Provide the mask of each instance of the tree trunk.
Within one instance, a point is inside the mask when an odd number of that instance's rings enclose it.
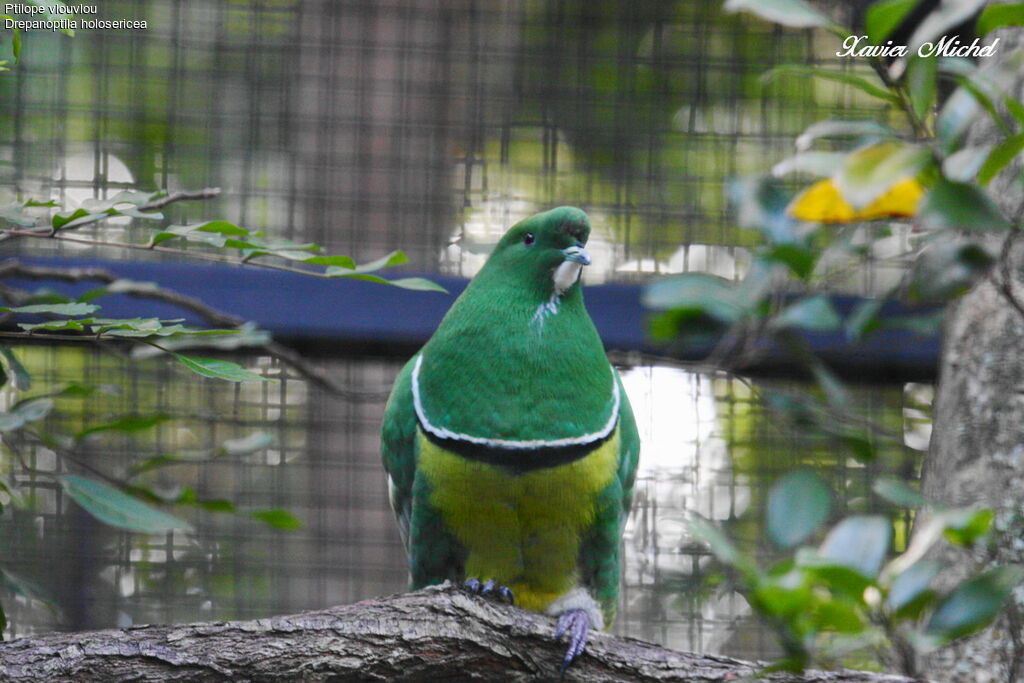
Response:
[[[1003,247],[1003,257],[990,276],[962,298],[948,313],[933,420],[932,438],[923,476],[923,489],[928,500],[942,505],[992,507],[996,512],[994,541],[989,547],[970,552],[948,548],[942,551],[943,559],[955,567],[943,579],[947,586],[982,567],[997,564],[1024,563],[1024,429],[1024,311],[1017,308],[1024,305],[1024,237],[1012,231]],[[932,676],[947,682],[999,682],[1024,681],[1024,635],[1021,620],[1024,595],[1018,590],[1007,612],[991,627],[970,640],[929,657],[924,670]],[[1024,203],[1019,178],[1023,165],[1019,156],[988,188],[1005,216],[1019,223]],[[995,59],[1004,59],[1024,45],[1024,31],[1005,29],[996,33],[1001,39]],[[992,118],[983,116],[969,132],[969,145],[988,143],[996,136]],[[1024,73],[1009,92],[1019,99],[1024,95]],[[1016,304],[1004,293],[1007,282]]]
[[[46,634],[0,643],[0,680],[5,683],[147,681],[419,681],[440,680],[511,681],[554,680],[566,645],[554,642],[552,618],[470,595],[457,588],[438,586],[415,592],[312,612],[249,621],[137,627],[91,632]],[[564,680],[615,682],[642,681],[729,681],[752,680],[760,665],[724,657],[677,653],[638,641],[594,633],[584,653],[571,667]],[[804,675],[774,674],[764,680],[820,682],[915,683],[898,676],[844,670],[832,672],[808,672]]]

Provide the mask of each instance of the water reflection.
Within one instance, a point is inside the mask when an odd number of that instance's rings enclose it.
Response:
[[[671,644],[677,648],[701,651],[721,651],[750,613],[741,595],[731,590],[714,590],[720,578],[714,571],[712,559],[690,534],[684,520],[693,513],[715,520],[734,519],[746,511],[750,501],[749,487],[736,483],[715,392],[724,390],[729,381],[666,366],[652,365],[623,370],[622,378],[637,418],[642,444],[634,508],[627,525],[624,540],[626,553],[624,605],[617,632]]]

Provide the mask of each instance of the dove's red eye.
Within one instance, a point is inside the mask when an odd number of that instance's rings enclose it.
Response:
[[[527,246],[532,246],[535,242],[535,234],[531,232],[527,232],[524,237],[524,244]]]

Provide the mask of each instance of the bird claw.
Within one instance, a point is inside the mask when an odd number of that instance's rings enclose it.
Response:
[[[487,597],[497,595],[499,599],[506,601],[510,604],[515,604],[514,595],[513,591],[506,586],[497,584],[495,580],[491,579],[482,584],[479,579],[473,578],[468,578],[463,585],[464,589],[472,593]]]
[[[590,619],[586,611],[582,609],[572,609],[560,614],[555,634],[555,640],[559,639],[564,635],[568,635],[569,644],[559,674],[563,676],[576,657],[584,651],[588,638]]]

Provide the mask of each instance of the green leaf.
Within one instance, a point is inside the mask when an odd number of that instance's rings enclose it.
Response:
[[[1024,104],[1012,96],[1008,96],[1004,99],[1004,103],[1009,111],[1020,124],[1024,124]]]
[[[25,323],[19,323],[18,325],[23,331],[31,332],[39,330],[58,331],[68,330],[73,331],[85,331],[85,325],[93,321],[90,317],[83,319],[66,319],[47,321],[40,323],[29,324]]]
[[[983,186],[987,185],[992,179],[1024,149],[1024,133],[1018,133],[1003,140],[1000,144],[993,148],[978,172],[977,181]]]
[[[445,289],[439,285],[423,278],[400,278],[395,280],[391,280],[378,276],[364,273],[352,272],[342,269],[328,268],[325,273],[328,277],[335,278],[346,278],[355,279],[382,284],[390,285],[412,290],[427,291],[436,291],[447,293]]]
[[[711,552],[721,562],[740,571],[749,577],[757,574],[756,568],[752,560],[741,552],[716,526],[701,518],[693,517],[683,522],[697,541],[707,544]]]
[[[105,199],[95,198],[87,198],[83,200],[80,207],[91,214],[111,216],[126,216],[151,220],[158,220],[163,218],[162,213],[138,212],[138,207],[156,197],[160,192],[149,193],[133,190],[126,190],[117,193],[111,197]]]
[[[910,285],[907,292],[912,301],[942,301],[959,296],[969,290],[971,286],[987,273],[995,259],[981,244],[966,242],[959,239],[949,239],[932,242],[920,252],[912,267]],[[902,326],[906,326],[907,320],[903,320]]]
[[[408,262],[407,256],[401,251],[394,251],[382,257],[370,262],[356,266],[356,271],[362,273],[369,273],[387,267],[401,265]]]
[[[21,305],[36,304],[58,304],[73,303],[76,301],[71,298],[48,288],[41,288],[31,293],[27,299]]]
[[[86,315],[99,310],[99,306],[81,303],[63,303],[59,304],[36,304],[11,308],[0,306],[0,311],[6,311],[16,313],[65,315],[69,316],[78,315]]]
[[[0,432],[7,432],[19,429],[30,423],[43,419],[51,412],[55,404],[52,398],[32,398],[19,402],[6,412],[0,414]]]
[[[18,359],[10,348],[0,345],[0,368],[2,368],[4,374],[12,380],[12,385],[16,390],[23,391],[30,389],[31,385],[31,375],[25,367]]]
[[[808,150],[817,139],[825,137],[853,137],[867,140],[892,139],[898,137],[897,133],[891,128],[875,121],[867,120],[827,120],[817,122],[808,127],[795,141],[795,145],[798,150]]]
[[[97,318],[88,323],[92,332],[98,335],[133,338],[194,336],[198,337],[221,336],[230,336],[240,334],[240,329],[230,329],[226,330],[189,328],[179,324],[182,319],[162,320],[154,318],[111,319]]]
[[[94,434],[111,431],[123,433],[134,433],[150,429],[157,425],[172,419],[170,415],[160,414],[138,416],[125,416],[110,422],[90,427],[80,431],[74,437],[77,441]]]
[[[173,453],[163,454],[146,458],[132,465],[130,469],[130,476],[135,476],[151,470],[173,465],[200,462],[208,459],[209,454],[204,452],[196,453]]]
[[[202,509],[208,512],[223,514],[235,514],[237,510],[236,506],[231,502],[226,499],[219,498],[217,499],[197,499],[188,504]]]
[[[970,184],[955,182],[940,178],[927,193],[921,203],[918,218],[921,225],[929,230],[1000,231],[1008,229],[1009,225],[1003,217],[996,206],[980,188]]]
[[[792,273],[802,280],[807,280],[813,272],[819,255],[815,250],[794,244],[775,244],[761,254],[763,258],[786,265]]]
[[[356,264],[352,258],[344,255],[324,256],[313,256],[303,255],[299,258],[302,262],[314,265],[320,265],[338,267],[345,269],[356,269]]]
[[[105,483],[77,475],[63,475],[58,478],[66,493],[95,518],[108,525],[130,531],[151,534],[163,533],[176,529],[191,531],[193,527],[188,523],[151,506]]]
[[[811,616],[817,630],[848,634],[863,632],[866,625],[859,611],[850,603],[837,600],[826,600],[816,604]]]
[[[819,177],[829,177],[839,168],[846,157],[848,152],[819,151],[815,150],[801,152],[776,164],[772,168],[772,175],[777,178],[796,172],[804,172]]]
[[[827,296],[819,295],[801,299],[781,311],[772,321],[773,326],[780,328],[794,328],[819,332],[836,330],[842,326],[842,322]]]
[[[846,161],[835,177],[836,186],[845,200],[856,209],[862,209],[890,190],[895,183],[914,176],[931,160],[931,152],[925,147],[894,141],[883,141],[860,148],[848,156]]]
[[[298,529],[303,526],[303,522],[288,511],[278,508],[271,508],[252,511],[249,516],[277,529],[290,531]]]
[[[761,81],[766,83],[780,76],[816,77],[838,82],[852,86],[873,97],[892,104],[899,104],[899,98],[888,90],[873,83],[868,79],[849,72],[835,71],[803,65],[782,65],[765,72],[761,77]]]
[[[956,545],[968,547],[974,544],[981,538],[987,534],[991,525],[994,515],[992,509],[985,508],[976,510],[956,510],[943,513],[946,524],[944,535],[950,542]]]
[[[223,514],[233,514],[237,511],[236,507],[231,501],[224,499],[200,499],[192,488],[186,487],[174,502],[184,505],[188,505],[202,509],[208,512]]]
[[[798,469],[780,478],[772,487],[769,493],[766,510],[766,524],[769,537],[780,548],[790,548],[804,541],[823,523],[830,513],[832,505],[832,495],[830,489],[820,476],[810,469]]]
[[[194,239],[201,241],[208,241],[209,235],[219,235],[223,237],[232,236],[247,236],[251,233],[246,229],[226,221],[219,220],[185,225],[172,225],[157,233],[150,239],[149,246],[156,246],[166,241],[179,238]],[[218,246],[224,246],[224,240],[215,241]],[[206,233],[200,237],[195,233]]]
[[[643,290],[642,303],[644,307],[654,310],[666,310],[689,309],[698,310],[725,322],[735,322],[743,313],[743,309],[738,303],[734,285],[725,279],[705,273],[691,273],[683,275],[655,280]]]
[[[924,498],[919,491],[913,488],[905,481],[891,477],[879,477],[872,485],[872,490],[880,497],[897,506],[907,508],[919,508],[925,504]]]
[[[409,277],[385,281],[389,284],[400,288],[418,291],[432,291],[444,293],[449,293],[444,287],[427,279],[418,277]]]
[[[914,55],[908,59],[906,80],[913,111],[919,119],[924,120],[931,111],[936,101],[937,85],[937,59],[933,57],[922,57]]]
[[[919,0],[882,0],[871,5],[865,12],[865,31],[869,39],[869,43],[873,45],[883,45],[885,41],[916,5]]]
[[[41,603],[52,612],[58,613],[57,602],[42,584],[24,577],[6,568],[0,568],[0,583],[10,592]]]
[[[1006,3],[1004,4],[989,4],[983,9],[976,22],[975,29],[976,34],[980,37],[1002,26],[1024,26],[1024,3]]]
[[[832,21],[809,5],[801,0],[726,0],[724,7],[725,11],[734,13],[744,11],[750,12],[768,21],[795,28],[806,28],[819,27],[834,30],[838,28]]]
[[[82,398],[93,395],[98,391],[110,395],[116,395],[118,392],[117,388],[110,385],[96,386],[75,382],[69,382],[61,385],[54,395],[59,397],[78,398]]]
[[[945,102],[936,120],[936,135],[940,148],[949,153],[953,151],[958,141],[982,109],[987,111],[999,127],[1005,130],[1005,123],[994,105],[994,101],[1004,101],[1011,113],[1015,111],[1013,96],[1006,96],[1007,92],[1015,83],[1024,64],[1024,51],[1019,51],[1002,60],[990,60],[981,67],[959,78],[961,85]],[[946,59],[941,62],[944,70],[963,63]],[[959,73],[964,70],[956,66],[954,72]]]
[[[140,294],[147,295],[162,291],[158,284],[154,282],[136,281],[125,279],[119,279],[104,286],[93,289],[77,297],[77,302],[89,302],[101,297],[111,294]]]
[[[385,267],[395,265],[399,265],[407,262],[407,258],[402,251],[395,251],[383,257],[365,264],[351,267],[345,267],[338,265],[330,265],[326,270],[326,274],[333,277],[339,277],[370,273]]]
[[[815,583],[826,586],[834,593],[840,594],[853,599],[859,602],[863,602],[864,591],[872,582],[858,571],[844,565],[836,564],[834,560],[820,556],[813,548],[802,548],[797,551],[796,556],[797,565],[805,570]]]
[[[918,512],[914,526],[914,531],[907,549],[904,553],[893,559],[886,568],[884,573],[889,576],[898,575],[923,558],[942,537],[947,526],[947,520],[946,513],[928,514],[923,510]]]
[[[821,556],[839,565],[855,570],[867,578],[875,578],[889,550],[892,534],[892,526],[887,518],[880,516],[853,516],[843,520],[830,531],[820,547]]]
[[[131,352],[131,357],[135,359],[149,358],[163,353],[198,347],[209,349],[232,350],[248,347],[259,347],[268,343],[271,337],[269,333],[259,329],[252,323],[245,323],[241,327],[230,330],[196,330],[189,328],[180,330],[180,334],[172,334],[161,338],[158,347],[145,344],[136,346]],[[174,330],[165,328],[163,334]]]
[[[883,299],[868,299],[859,302],[847,318],[845,326],[846,336],[850,341],[859,343],[865,339],[872,333],[882,328],[884,323],[878,316],[885,302]]]
[[[947,641],[974,633],[989,624],[999,612],[1012,590],[1024,580],[1024,568],[1017,566],[1005,566],[988,571],[964,581],[940,602],[925,627],[925,633]]]
[[[0,491],[5,492],[9,498],[11,504],[15,507],[21,509],[29,509],[29,505],[27,500],[21,489],[10,479],[4,475],[0,475]]]
[[[942,148],[951,152],[956,143],[963,134],[979,112],[980,106],[972,93],[966,88],[962,86],[948,97],[942,107],[936,120],[936,136]]]
[[[974,16],[988,0],[944,0],[920,22],[908,41],[908,54],[916,54],[919,47],[925,43],[932,42],[944,35],[951,29]]]
[[[805,360],[818,385],[822,390],[828,403],[835,408],[841,411],[846,411],[851,402],[850,393],[845,385],[831,369],[817,357],[811,355]],[[826,427],[827,433],[832,433],[852,446],[863,460],[873,456],[873,451],[868,443],[868,452],[863,452],[856,443],[856,437],[850,442],[851,436],[844,425],[837,428]]]
[[[223,360],[197,357],[173,353],[174,357],[186,367],[196,373],[207,377],[236,382],[253,381],[272,381],[270,379],[251,372],[232,362]]]
[[[20,59],[22,50],[22,41],[20,31],[17,27],[13,27],[12,44],[12,51],[16,64],[20,63]]]
[[[740,227],[759,230],[771,245],[796,243],[802,240],[796,231],[796,222],[785,212],[791,198],[779,181],[763,176],[734,178],[728,185],[729,199],[735,210]]]
[[[19,226],[24,227],[30,227],[35,226],[37,222],[37,218],[25,212],[25,208],[29,205],[27,203],[19,202],[14,202],[0,207],[0,218]]]
[[[221,446],[221,450],[228,455],[247,455],[262,449],[272,444],[274,440],[273,435],[267,432],[255,432],[244,437],[225,440]]]
[[[886,606],[893,612],[902,612],[911,619],[915,616],[911,610],[915,607],[919,610],[925,605],[920,604],[923,597],[935,595],[930,590],[930,584],[942,566],[937,562],[926,560],[921,560],[912,565],[894,578],[889,588],[886,600]]]
[[[948,180],[968,183],[974,181],[983,165],[991,153],[993,145],[986,144],[975,146],[963,147],[945,158],[942,163],[942,172]]]
[[[108,212],[104,211],[96,212],[91,212],[83,208],[79,208],[71,211],[56,212],[51,220],[51,224],[54,230],[69,229],[77,228],[89,224],[103,220],[113,215],[120,215],[117,211]]]
[[[808,584],[808,575],[804,572],[797,570],[792,570],[780,576],[774,576],[769,579],[757,582],[750,596],[751,602],[760,613],[783,618],[791,622],[793,616],[806,613],[808,606],[814,603],[814,597]]]

